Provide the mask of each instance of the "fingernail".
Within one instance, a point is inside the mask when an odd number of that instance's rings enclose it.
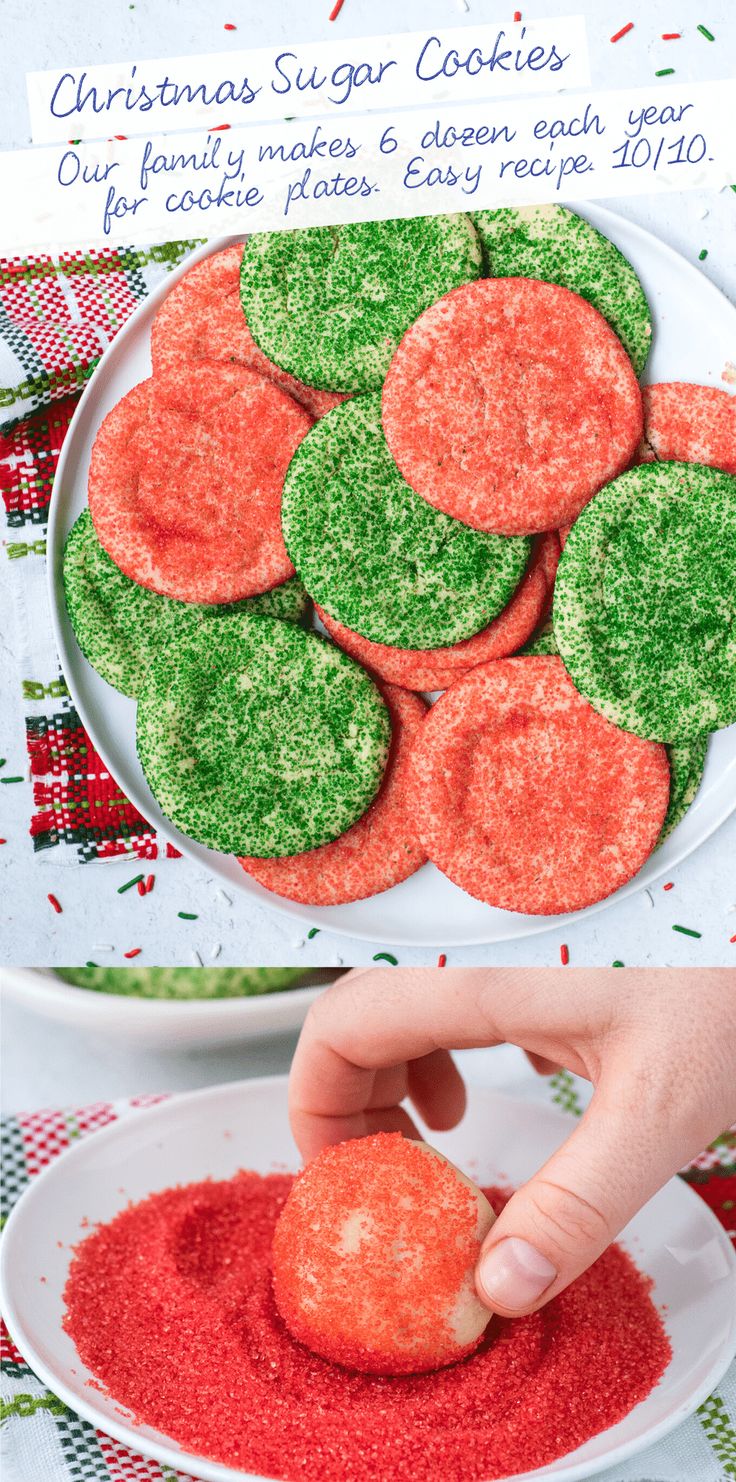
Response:
[[[509,1236],[495,1244],[482,1256],[479,1266],[479,1282],[485,1296],[492,1305],[510,1311],[522,1310],[537,1300],[551,1284],[557,1275],[556,1269],[549,1260],[524,1239]]]

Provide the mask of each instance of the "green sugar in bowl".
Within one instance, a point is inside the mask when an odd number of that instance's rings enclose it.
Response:
[[[56,976],[69,984],[101,993],[148,999],[184,1001],[226,999],[258,996],[292,988],[305,978],[305,970],[285,967],[141,967],[134,968],[90,966],[86,967],[64,967],[55,969]]]

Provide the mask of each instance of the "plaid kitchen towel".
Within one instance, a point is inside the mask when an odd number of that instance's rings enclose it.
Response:
[[[32,840],[36,852],[64,846],[56,857],[72,862],[132,855],[149,860],[159,854],[155,833],[124,796],[86,736],[64,680],[53,640],[46,585],[46,524],[52,487],[61,447],[80,394],[105,349],[137,304],[198,244],[188,240],[145,249],[124,248],[68,253],[56,260],[45,256],[0,261],[0,480],[6,523],[4,550],[17,620],[21,696],[33,791]]]
[[[1,1408],[4,1482],[192,1482],[191,1477],[136,1455],[73,1413],[35,1377],[3,1328]],[[631,1461],[603,1473],[603,1482],[725,1482],[736,1477],[736,1362],[715,1393],[676,1431]],[[138,1114],[159,1097],[141,1097],[115,1104],[100,1103],[80,1109],[44,1111],[3,1119],[3,1220],[31,1178],[74,1141],[119,1118]],[[736,1240],[736,1135],[726,1134],[682,1174],[703,1196]],[[580,1114],[590,1089],[563,1071],[550,1080],[534,1077],[525,1067],[511,1084],[501,1067],[520,1060],[503,1052],[486,1063],[498,1067],[490,1082],[528,1098],[550,1100],[573,1116]]]

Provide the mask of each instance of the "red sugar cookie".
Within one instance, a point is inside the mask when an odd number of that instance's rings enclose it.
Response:
[[[330,843],[298,855],[271,859],[249,857],[238,860],[245,871],[268,889],[284,897],[312,905],[333,905],[366,898],[388,889],[406,879],[426,862],[427,856],[417,837],[414,819],[408,807],[407,790],[408,761],[413,740],[427,712],[426,704],[416,696],[387,685],[382,691],[392,722],[391,749],[381,788],[366,812],[350,829]]]
[[[644,435],[638,451],[637,462],[646,462],[658,460],[693,462],[704,464],[736,475],[736,397],[721,389],[686,383],[656,383],[643,389]]]
[[[642,434],[641,394],[627,353],[603,317],[585,300],[561,286],[524,278],[483,279],[454,289],[425,311],[406,333],[391,362],[383,390],[383,424],[389,447],[404,478],[429,503],[475,528],[505,534],[532,534],[570,524],[599,488],[626,468]]]
[[[417,829],[431,859],[452,880],[471,895],[501,909],[536,914],[553,914],[581,909],[612,894],[639,870],[657,843],[668,805],[670,777],[665,747],[619,729],[593,710],[574,688],[559,657],[506,658],[477,668],[453,684],[429,713],[413,749],[410,766]]]
[[[445,689],[458,677],[479,664],[514,653],[526,642],[541,621],[550,602],[560,553],[557,532],[548,532],[539,537],[526,572],[507,607],[483,630],[471,638],[443,648],[424,650],[401,649],[370,641],[331,618],[320,607],[316,610],[327,631],[346,652],[386,682],[411,690],[428,691]]]
[[[313,422],[308,412],[271,381],[240,366],[203,362],[186,366],[185,375],[172,373],[142,382],[124,396],[102,422],[93,447],[89,476],[89,508],[99,541],[126,576],[162,595],[194,603],[230,602],[268,590],[295,574],[282,539],[280,517],[282,484],[291,457]]]
[[[243,248],[241,244],[229,247],[206,258],[189,269],[168,292],[156,314],[151,329],[151,358],[155,376],[173,371],[186,375],[187,366],[204,360],[240,365],[272,380],[304,406],[314,418],[319,418],[345,398],[343,394],[328,392],[306,385],[280,368],[257,346],[250,333],[240,299],[240,272]]]
[[[296,1179],[276,1226],[273,1243],[273,1290],[278,1311],[294,1337],[317,1353],[348,1368],[384,1374],[418,1373],[451,1363],[475,1350],[491,1316],[475,1294],[474,1271],[481,1245],[495,1218],[487,1199],[475,1185],[427,1144],[407,1139],[398,1133],[381,1133],[326,1148]]]

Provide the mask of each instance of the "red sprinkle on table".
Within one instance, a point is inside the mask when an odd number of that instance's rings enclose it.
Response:
[[[513,18],[514,22],[520,22],[522,18],[522,13],[519,11],[515,11]]]
[[[731,944],[736,943],[736,934],[734,934],[729,940]]]
[[[618,32],[611,36],[610,40],[613,44],[618,41],[629,32],[633,29],[634,22],[629,22],[621,28]]]
[[[437,964],[438,968],[443,968],[446,966],[447,958],[445,953],[441,953],[438,958]]]
[[[146,878],[145,883],[145,894],[149,893],[153,890],[155,881],[155,877],[153,874],[149,874]]]
[[[186,1449],[237,1469],[296,1482],[396,1482],[477,1481],[545,1466],[624,1417],[654,1387],[671,1357],[670,1346],[646,1281],[620,1247],[612,1246],[581,1278],[536,1314],[513,1322],[496,1321],[478,1352],[465,1362],[425,1375],[390,1378],[345,1370],[313,1355],[289,1336],[276,1312],[271,1289],[270,1252],[274,1226],[293,1183],[289,1175],[242,1172],[228,1182],[208,1182],[167,1190],[123,1210],[110,1224],[95,1229],[76,1249],[66,1290],[65,1327],[99,1386],[141,1422],[158,1428]],[[496,1209],[505,1201],[499,1191],[486,1190]]]
[[[231,23],[225,23],[223,28],[227,31],[235,31],[237,28],[235,24]]]
[[[329,21],[332,22],[336,20],[339,15],[345,0],[337,0],[329,16]]]
[[[137,892],[141,897],[146,895],[146,888],[143,879],[142,879],[137,882]]]
[[[664,40],[681,39],[681,33],[662,33],[662,39]]]
[[[138,947],[127,951],[123,955],[126,959],[130,959],[134,958],[141,953],[142,949]]]
[[[58,914],[62,914],[62,908],[58,900],[54,895],[49,893],[47,898],[53,909]]]
[[[674,882],[668,882],[663,885],[663,891],[669,891],[674,888]]]
[[[560,948],[560,957],[562,965],[568,965],[570,960],[569,955],[569,949],[566,944],[562,944]]]

